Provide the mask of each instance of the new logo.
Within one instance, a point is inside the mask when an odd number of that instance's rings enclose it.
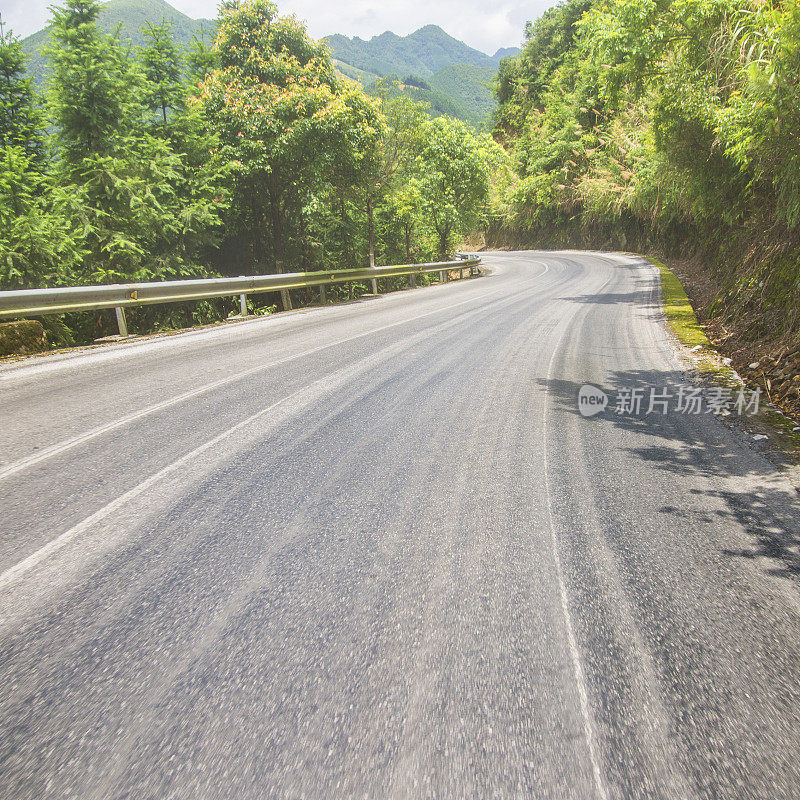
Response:
[[[606,407],[608,403],[608,396],[601,390],[595,386],[590,384],[585,384],[580,389],[578,393],[578,407],[582,416],[587,417],[591,417],[603,411]]]

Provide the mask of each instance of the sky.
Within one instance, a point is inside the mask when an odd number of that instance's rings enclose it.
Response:
[[[451,35],[482,51],[492,54],[500,47],[520,46],[526,20],[535,19],[548,7],[554,4],[556,0],[513,0],[494,2],[483,0],[437,0],[425,4],[416,0],[359,0],[277,0],[281,14],[292,13],[307,22],[309,33],[317,39],[335,32],[367,39],[388,30],[403,36],[427,24],[437,24]],[[57,0],[2,0],[1,16],[15,34],[24,37],[44,27],[49,15],[47,8]],[[167,0],[176,8],[194,18],[215,16],[218,0]]]

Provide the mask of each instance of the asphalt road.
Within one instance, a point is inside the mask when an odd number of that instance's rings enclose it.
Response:
[[[585,382],[612,392],[635,387],[685,386],[686,376],[663,327],[655,269],[633,256],[567,253],[487,254],[488,277],[142,342],[29,360],[0,372],[0,798],[200,798],[555,798],[759,798],[800,798],[800,505],[795,489],[736,433],[709,414],[579,415],[575,396]]]

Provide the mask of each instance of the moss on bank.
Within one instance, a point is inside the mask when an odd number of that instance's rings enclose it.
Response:
[[[695,347],[699,346],[705,349],[713,350],[712,344],[700,326],[693,308],[687,295],[677,275],[662,262],[654,258],[649,258],[660,270],[663,295],[664,312],[671,330],[681,343],[690,347]]]
[[[669,330],[680,343],[689,349],[693,364],[705,377],[727,386],[740,386],[743,382],[738,374],[728,366],[730,360],[725,361],[716,350],[701,326],[687,294],[679,278],[666,264],[654,257],[648,257],[649,261],[657,266],[660,270],[664,312]]]

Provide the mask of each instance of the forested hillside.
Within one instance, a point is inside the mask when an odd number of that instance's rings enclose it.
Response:
[[[446,116],[466,120],[477,126],[481,123],[481,117],[476,114],[471,114],[469,110],[459,105],[446,94],[436,91],[428,82],[417,76],[409,75],[404,78],[394,75],[390,75],[371,84],[365,89],[366,93],[374,98],[384,96],[396,100],[404,96],[419,104],[424,105],[429,116],[433,117]]]
[[[362,81],[366,86],[367,93],[375,97],[385,94],[395,97],[405,95],[416,102],[426,104],[430,117],[449,116],[466,121],[478,129],[490,130],[492,114],[497,105],[492,95],[491,87],[497,70],[460,64],[455,64],[443,68],[427,79],[411,74],[402,77],[395,74],[369,81]],[[336,67],[341,70],[341,64]]]
[[[143,29],[149,24],[156,24],[166,21],[170,23],[172,36],[178,46],[187,48],[196,36],[213,39],[215,22],[205,19],[192,19],[176,9],[163,0],[110,0],[102,6],[98,19],[98,26],[104,33],[114,33],[118,31],[120,40],[138,46],[144,43]],[[27,68],[37,85],[42,86],[48,70],[46,57],[42,51],[47,45],[52,34],[52,27],[48,27],[22,40],[22,46],[27,59]]]
[[[222,5],[213,49],[198,42],[187,52],[177,45],[170,23],[145,25],[138,48],[101,30],[101,6],[94,0],[70,0],[54,10],[48,52],[52,73],[47,96],[39,95],[26,73],[22,44],[6,33],[0,41],[0,289],[27,288],[338,268],[436,259],[450,253],[458,238],[481,223],[490,186],[489,167],[502,153],[488,134],[479,138],[465,122],[443,117],[431,121],[424,106],[384,91],[370,98],[356,82],[338,76],[325,44],[312,40],[295,17],[281,17],[270,0],[230,0]],[[134,332],[218,319],[231,311],[226,301],[132,309],[130,324]],[[46,321],[51,342],[89,341],[113,328],[110,315],[74,314]],[[283,307],[312,299],[299,291],[282,295]]]
[[[382,85],[394,84],[392,94],[402,92],[413,99],[429,104],[433,115],[448,115],[463,119],[478,127],[487,127],[496,105],[491,89],[501,59],[519,52],[516,48],[503,48],[491,57],[450,36],[438,26],[427,25],[404,38],[388,31],[367,41],[340,35],[329,36],[325,40],[332,51],[337,68],[344,74],[359,81],[374,95]]]
[[[543,246],[585,246],[657,252],[685,260],[687,270],[694,269],[697,301],[719,341],[734,340],[743,359],[766,352],[780,364],[778,392],[797,398],[800,387],[800,193],[800,5],[792,0],[688,0],[664,4],[647,0],[572,0],[551,10],[527,29],[523,53],[502,63],[495,89],[499,103],[494,134],[512,156],[518,180],[497,205],[490,238],[497,242]]]
[[[474,124],[480,124],[491,119],[491,115],[497,107],[491,89],[498,70],[494,67],[482,67],[466,64],[457,63],[442,68],[429,79],[430,84],[433,89],[449,97],[470,115],[466,118]]]

